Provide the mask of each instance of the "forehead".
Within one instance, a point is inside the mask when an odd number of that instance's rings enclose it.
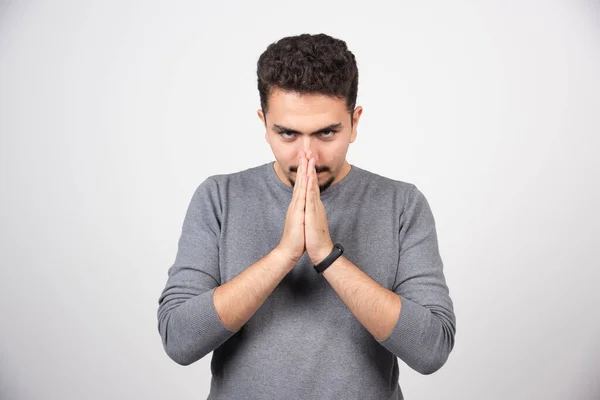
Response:
[[[300,124],[304,125],[306,122],[311,121],[310,125],[325,123],[331,123],[330,120],[336,120],[341,121],[347,113],[345,99],[319,94],[312,94],[284,91],[280,89],[273,89],[269,97],[268,104],[267,119],[279,124]]]

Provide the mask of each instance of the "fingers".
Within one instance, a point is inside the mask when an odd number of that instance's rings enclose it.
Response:
[[[307,190],[306,199],[307,205],[314,209],[318,190],[317,177],[315,166],[315,160],[312,156],[308,162],[307,181],[308,179],[307,186]]]
[[[313,197],[315,200],[320,197],[319,196],[320,192],[318,179],[318,175],[316,171],[316,159],[312,159],[313,163],[310,169],[310,174],[312,175],[311,184],[311,189]]]
[[[294,199],[297,204],[298,208],[304,209],[307,178],[306,176],[307,164],[308,161],[302,149],[298,154],[298,162],[299,162],[296,175],[296,180],[294,186],[293,195]]]
[[[300,181],[302,168],[302,157],[301,152],[298,152],[297,155],[298,166],[296,176],[296,181],[293,188],[293,196],[294,200],[297,196],[296,195],[298,191],[298,185]]]
[[[307,178],[308,182],[307,183],[307,187],[308,191],[312,191],[314,182],[314,168],[315,170],[314,163],[314,158],[310,158],[308,162],[307,169]]]

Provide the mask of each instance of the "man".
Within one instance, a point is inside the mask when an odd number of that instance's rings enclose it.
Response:
[[[212,379],[209,399],[402,399],[397,356],[421,374],[431,374],[444,365],[454,345],[456,322],[438,248],[434,219],[425,196],[413,184],[387,178],[350,164],[345,159],[349,144],[355,140],[362,107],[355,107],[359,74],[354,57],[342,41],[323,34],[285,37],[269,46],[259,59],[257,71],[261,108],[258,112],[276,161],[235,173],[209,176],[195,191],[184,220],[176,259],[169,271],[167,284],[159,299],[158,328],[167,354],[180,365],[190,365],[214,350],[211,365]]]

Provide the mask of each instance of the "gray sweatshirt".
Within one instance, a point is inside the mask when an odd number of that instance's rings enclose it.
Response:
[[[185,216],[174,263],[169,269],[166,285],[158,300],[158,329],[166,352],[177,364],[190,365],[213,351],[211,363],[212,378],[209,399],[404,399],[399,384],[398,358],[420,374],[432,374],[444,365],[454,345],[456,322],[453,306],[443,272],[443,264],[439,253],[434,218],[426,198],[414,184],[387,178],[352,165],[350,172],[342,180],[321,192],[333,243],[342,243],[344,256],[378,283],[401,297],[402,306],[398,322],[389,336],[381,340],[375,339],[348,309],[324,277],[316,273],[306,252],[246,324],[237,332],[229,330],[218,317],[213,302],[214,288],[230,280],[273,250],[281,238],[293,188],[284,184],[277,176],[272,161],[262,165],[234,173],[208,176],[195,190]]]

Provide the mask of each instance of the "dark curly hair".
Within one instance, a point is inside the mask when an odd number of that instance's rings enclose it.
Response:
[[[354,55],[349,51],[345,42],[322,33],[320,34],[303,34],[285,37],[276,42],[269,45],[259,58],[257,65],[258,88],[262,110],[265,116],[268,108],[268,98],[272,88],[276,87],[283,90],[304,93],[316,93],[345,98],[347,110],[352,115],[356,103],[358,84],[358,70]]]

